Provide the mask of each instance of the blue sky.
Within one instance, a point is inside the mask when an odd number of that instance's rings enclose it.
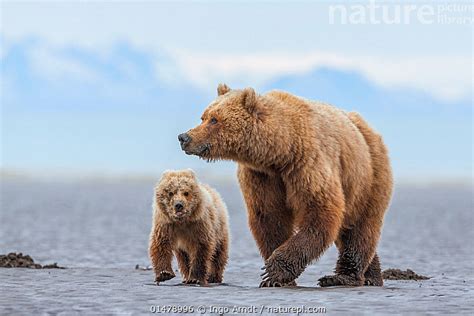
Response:
[[[45,172],[105,173],[159,173],[162,169],[188,167],[219,172],[233,169],[230,163],[207,165],[201,160],[181,154],[175,135],[196,124],[205,105],[213,99],[217,82],[225,82],[237,87],[252,86],[261,92],[274,88],[284,89],[306,97],[323,100],[344,108],[361,112],[386,138],[392,153],[395,173],[399,179],[472,178],[472,26],[435,23],[427,25],[414,20],[409,25],[346,25],[328,23],[329,2],[274,3],[210,2],[124,2],[18,3],[6,1],[1,3],[0,45],[2,92],[2,168]]]

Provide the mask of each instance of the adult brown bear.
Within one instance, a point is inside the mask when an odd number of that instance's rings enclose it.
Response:
[[[357,113],[349,113],[326,104],[311,101],[280,91],[274,91],[258,96],[253,89],[232,90],[225,85],[219,85],[217,98],[204,111],[201,124],[178,137],[184,152],[209,160],[227,159],[238,162],[238,177],[247,207],[250,227],[265,262],[262,287],[291,285],[310,262],[316,259],[334,242],[340,252],[334,275],[324,277],[318,280],[321,286],[348,285],[353,286],[383,284],[376,248],[383,224],[383,218],[391,197],[392,189],[392,175],[387,150],[382,140]]]

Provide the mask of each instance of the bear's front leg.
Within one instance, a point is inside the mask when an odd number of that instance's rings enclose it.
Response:
[[[203,286],[207,285],[207,278],[210,267],[211,257],[212,257],[211,252],[209,245],[202,243],[198,243],[197,248],[192,257],[190,267],[189,278],[184,281],[185,284],[195,284]]]
[[[162,227],[157,227],[153,229],[150,237],[149,250],[149,254],[154,272],[155,272],[155,281],[158,286],[160,282],[169,280],[175,277],[172,267],[172,255],[173,257],[171,241],[164,228]]]
[[[303,192],[301,196],[296,196],[298,206],[302,208],[298,214],[297,220],[298,232],[274,251],[272,255],[265,262],[265,271],[262,275],[262,281],[259,287],[277,287],[294,281],[304,270],[311,261],[317,259],[334,241],[337,237],[338,231],[342,222],[344,204],[342,196],[342,192],[334,191],[330,194],[318,194],[312,198],[308,198]]]
[[[293,233],[294,218],[293,213],[286,205],[286,191],[281,177],[258,172],[246,167],[239,165],[238,172],[239,183],[246,203],[248,215],[249,226],[262,256],[264,260],[268,259],[274,251],[287,240]]]

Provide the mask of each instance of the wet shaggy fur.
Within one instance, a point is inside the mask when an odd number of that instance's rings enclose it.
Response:
[[[313,260],[317,259],[334,242],[340,252],[334,275],[324,277],[318,280],[321,286],[347,285],[352,286],[383,284],[376,248],[381,232],[384,214],[390,201],[392,190],[392,175],[387,150],[380,136],[356,113],[344,111],[327,104],[311,101],[280,91],[274,91],[259,96],[253,89],[233,90],[221,84],[218,88],[218,96],[204,111],[201,124],[180,137],[182,149],[188,154],[193,154],[207,160],[227,159],[238,162],[238,177],[247,208],[250,228],[265,262],[262,286],[281,286],[294,284],[295,280]]]
[[[155,188],[153,208],[153,226],[150,234],[149,253],[157,284],[175,277],[172,268],[172,262],[173,252],[176,257],[181,274],[183,278],[183,283],[205,285],[209,283],[222,283],[223,275],[228,258],[228,247],[229,239],[228,216],[226,207],[218,193],[207,185],[198,182],[193,170],[184,170],[182,171],[166,171]],[[183,205],[179,209],[175,208],[177,204]]]

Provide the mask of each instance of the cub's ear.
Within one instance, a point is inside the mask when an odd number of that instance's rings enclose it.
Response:
[[[242,104],[245,109],[251,114],[255,112],[257,104],[257,98],[255,90],[252,88],[245,88],[242,92]]]
[[[188,176],[192,178],[196,178],[196,174],[195,173],[192,169],[189,168],[187,169],[182,170],[182,172],[183,174]]]
[[[161,181],[165,179],[171,175],[175,173],[175,170],[171,170],[170,169],[166,170],[162,173],[160,181]]]
[[[162,176],[169,175],[175,172],[175,170],[168,169],[166,170],[162,173]]]
[[[221,83],[220,83],[217,88],[217,92],[218,96],[224,95],[225,94],[231,90],[232,89],[225,84]]]
[[[184,168],[183,173],[187,173],[186,174],[195,176],[195,173],[193,169],[189,168],[186,169],[185,170]]]

